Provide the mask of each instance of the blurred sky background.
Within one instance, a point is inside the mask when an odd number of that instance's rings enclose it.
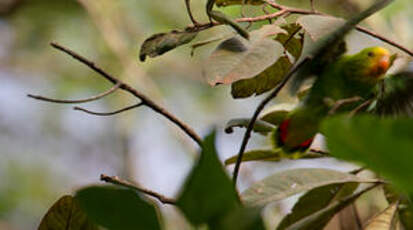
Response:
[[[140,90],[165,107],[192,126],[202,137],[215,127],[219,130],[217,144],[222,161],[238,151],[243,132],[237,128],[231,136],[223,132],[224,123],[233,118],[249,117],[262,96],[239,100],[232,100],[229,86],[209,87],[202,77],[202,62],[217,44],[212,44],[196,50],[195,57],[190,57],[190,48],[183,47],[141,64],[137,58],[140,44],[152,34],[185,27],[189,22],[184,6],[184,0],[8,0],[0,0],[0,229],[23,230],[36,228],[45,212],[61,195],[74,193],[79,187],[99,182],[99,175],[103,173],[133,180],[144,187],[169,196],[175,196],[197,156],[197,146],[178,129],[164,118],[147,108],[141,108],[111,117],[98,117],[72,110],[72,106],[39,102],[25,96],[29,93],[64,99],[75,99],[96,95],[112,86],[89,69],[71,58],[51,48],[48,43],[55,41],[72,49],[89,58],[104,69]],[[397,0],[392,5],[366,21],[365,25],[384,35],[413,49],[413,5],[411,0]],[[314,160],[287,161],[279,163],[247,163],[242,165],[240,190],[273,172],[292,167],[320,167],[348,169],[353,166],[324,159]],[[331,14],[346,17],[363,9],[374,1],[338,0],[315,0],[318,9]],[[108,97],[82,106],[95,111],[112,111],[136,103],[136,99],[125,93],[119,91]],[[168,229],[191,229],[172,207],[163,207],[163,213],[167,220]],[[382,43],[353,32],[350,39],[350,52],[354,52],[363,47]],[[193,0],[193,7],[196,16],[202,22],[207,20],[203,13],[205,1]],[[255,135],[248,148],[268,146],[270,142],[265,138]],[[277,2],[308,8],[308,0],[286,0]],[[239,17],[240,7],[229,7],[223,11]],[[213,29],[215,35],[232,32],[227,27]],[[247,14],[252,15],[260,13],[260,7],[247,7]],[[202,40],[215,36],[202,32],[196,40]]]

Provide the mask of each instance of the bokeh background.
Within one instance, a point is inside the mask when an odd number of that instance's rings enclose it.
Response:
[[[217,44],[212,44],[196,50],[194,57],[190,56],[191,49],[187,47],[180,48],[155,59],[150,59],[143,63],[138,62],[139,45],[151,34],[184,27],[190,23],[186,14],[183,0],[76,0],[0,0],[0,229],[20,230],[35,229],[48,208],[62,195],[72,193],[82,186],[99,183],[99,174],[115,175],[135,181],[144,187],[172,197],[176,195],[197,156],[197,146],[178,129],[159,115],[146,108],[141,108],[111,117],[97,117],[74,111],[70,105],[59,105],[36,101],[25,96],[29,93],[57,98],[76,99],[97,94],[112,86],[90,70],[69,57],[51,48],[48,43],[55,41],[71,48],[91,59],[104,69],[139,89],[193,127],[202,137],[215,127],[218,131],[217,144],[222,161],[237,152],[243,133],[239,130],[230,135],[223,133],[224,124],[230,119],[250,116],[261,97],[233,101],[228,85],[212,88],[206,84],[202,76],[202,62]],[[392,5],[366,21],[366,26],[413,49],[413,5],[411,0],[397,0]],[[329,159],[315,160],[286,161],[279,163],[247,163],[242,166],[240,190],[271,173],[293,167],[321,167],[348,170],[354,166]],[[338,0],[315,0],[318,9],[331,14],[346,17],[363,9],[374,1]],[[117,92],[106,98],[83,106],[94,111],[112,111],[134,103],[136,99],[122,92]],[[170,206],[161,206],[167,229],[191,229],[180,213]],[[350,47],[355,50],[379,42],[357,34],[352,37]],[[203,12],[205,1],[193,0],[193,9],[198,20],[207,20]],[[267,213],[277,216],[288,210],[288,203],[271,205]],[[270,141],[255,134],[249,148],[268,146]],[[310,7],[307,0],[288,0],[278,2],[305,8]],[[241,7],[230,7],[222,10],[234,16],[239,16]],[[262,13],[260,7],[246,7],[247,15]],[[366,210],[378,209],[379,202],[366,202]],[[213,34],[229,33],[231,29],[220,27],[213,30]],[[210,33],[202,33],[196,40],[202,40],[215,36]],[[274,218],[267,218],[270,226],[278,221]]]

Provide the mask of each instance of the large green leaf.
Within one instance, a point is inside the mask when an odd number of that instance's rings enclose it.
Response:
[[[293,169],[274,174],[254,184],[243,193],[241,198],[246,205],[251,205],[256,206],[265,205],[272,202],[281,200],[295,194],[307,191],[322,186],[332,184],[354,182],[374,182],[374,180],[363,179],[351,174],[327,169],[307,168],[309,169]]]
[[[291,68],[293,64],[289,57],[286,54],[278,59],[278,61],[269,67],[264,71],[258,75],[252,78],[248,79],[244,79],[234,82],[232,85],[231,93],[234,98],[243,98],[248,97],[254,95],[259,95],[267,92],[277,86],[278,83],[282,80],[285,75]],[[300,30],[300,26],[294,23],[281,27],[288,33],[282,33],[278,34],[275,40],[279,42],[283,45],[285,50],[297,61],[301,53],[303,45],[303,37],[296,37],[297,32]]]
[[[278,225],[277,230],[282,230],[287,228],[296,222],[324,208],[333,202],[348,196],[352,194],[356,189],[358,187],[358,183],[352,183],[348,183],[332,184],[316,188],[308,192],[300,198],[298,202],[294,206],[292,210],[288,215],[284,217],[280,224]],[[323,222],[327,223],[329,220],[327,219]],[[320,225],[321,229],[325,226],[321,226]],[[333,215],[329,216],[333,218]]]
[[[377,184],[369,187],[351,195],[344,198],[336,201],[332,203],[326,207],[298,221],[286,228],[288,230],[322,230],[324,226],[328,223],[331,218],[336,214],[355,201],[355,200],[368,191],[369,191],[377,186]]]
[[[158,214],[156,208],[152,205],[141,199],[137,193],[128,189],[119,188],[112,186],[90,186],[77,191],[75,198],[79,201],[81,207],[85,210],[89,217],[97,223],[110,230],[143,229],[141,230],[152,229],[160,229],[160,224],[158,220]]]
[[[250,40],[246,40],[238,36],[229,39],[220,44],[207,60],[204,69],[204,75],[210,85],[223,84],[231,84],[232,82],[253,77],[259,74],[272,65],[283,55],[283,48],[281,44],[270,37],[284,32],[277,24],[266,25],[257,30],[252,31],[250,34]]]
[[[231,212],[226,216],[220,220],[216,225],[210,226],[210,229],[217,230],[234,230],[232,229],[241,230],[264,230],[266,229],[262,220],[261,215],[261,209],[252,207],[245,208],[245,206]]]
[[[303,29],[309,34],[310,38],[314,41],[316,41],[332,32],[337,28],[344,25],[347,22],[343,19],[330,16],[318,15],[304,15],[297,19],[297,23],[302,26]]]
[[[167,33],[163,33],[155,34],[145,40],[141,47],[139,56],[141,61],[145,61],[146,57],[147,56],[151,57],[155,57],[163,54],[179,46],[186,44],[190,42],[197,36],[197,32],[185,31],[178,31],[174,30]]]
[[[398,206],[398,202],[395,202],[390,205],[383,211],[374,217],[369,220],[367,224],[364,228],[364,230],[395,230],[399,222],[398,221],[397,214]]]
[[[62,197],[51,207],[43,218],[38,228],[38,230],[93,230],[97,230],[98,228],[87,216],[85,212],[81,209],[77,201],[70,195],[67,195]]]
[[[413,156],[413,120],[409,119],[401,119],[379,118],[372,116],[363,116],[351,118],[341,116],[337,116],[326,120],[322,125],[322,130],[327,139],[327,144],[332,155],[347,160],[360,162],[384,176],[388,177],[402,189],[407,190],[411,195],[413,192],[413,185],[411,182],[413,174],[412,168]]]
[[[270,107],[270,108],[263,112],[263,114],[260,119],[267,122],[277,126],[284,120],[291,110],[292,111],[295,107],[295,105],[290,103],[278,103],[273,106]]]
[[[206,138],[203,143],[202,152],[199,160],[187,179],[179,196],[177,204],[191,223],[195,225],[199,225],[205,223],[213,224],[221,218],[239,206],[239,202],[237,197],[237,193],[230,179],[227,175],[217,156],[214,142],[215,140],[215,134],[213,133]]]

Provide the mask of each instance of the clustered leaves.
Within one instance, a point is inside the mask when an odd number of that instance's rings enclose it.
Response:
[[[266,229],[261,216],[264,206],[304,192],[296,203],[290,213],[283,217],[276,229],[323,229],[334,216],[350,205],[354,204],[358,198],[374,188],[385,194],[389,203],[388,207],[365,223],[364,229],[393,229],[402,224],[407,230],[413,227],[413,210],[410,202],[413,192],[411,166],[413,143],[413,121],[409,119],[383,118],[371,115],[355,116],[342,115],[325,119],[322,124],[321,133],[325,135],[330,154],[310,150],[298,158],[305,159],[333,156],[346,160],[358,162],[390,179],[397,189],[381,179],[368,179],[356,174],[360,171],[344,172],[329,169],[311,168],[294,169],[275,173],[253,184],[240,195],[219,160],[215,144],[215,131],[204,139],[198,161],[187,178],[174,204],[179,208],[190,223],[197,227],[205,226],[215,230],[246,229]],[[193,41],[199,32],[220,24],[230,25],[237,34],[222,41],[205,61],[203,74],[207,82],[213,86],[224,84],[231,85],[232,98],[244,98],[268,92],[285,80],[289,72],[303,60],[308,60],[293,78],[293,90],[299,101],[304,99],[309,89],[297,91],[308,78],[318,74],[327,65],[333,62],[345,52],[344,36],[362,20],[388,4],[388,0],[379,1],[367,10],[347,21],[329,16],[307,15],[299,17],[296,21],[288,22],[282,17],[255,30],[249,31],[221,12],[212,10],[216,6],[243,5],[261,5],[266,3],[262,0],[208,0],[206,8],[212,23],[195,25],[184,30],[153,35],[144,42],[140,51],[140,60],[144,61],[147,56],[155,57]],[[97,229],[97,225],[110,229],[163,229],[163,221],[158,209],[158,205],[134,190],[117,186],[90,186],[77,191],[75,196],[65,196],[55,203],[42,220],[39,229]],[[381,94],[366,111],[379,115],[412,114],[413,82],[411,71],[404,71],[382,81]],[[274,131],[293,109],[294,105],[278,104],[264,113],[255,124],[252,131],[267,136],[274,136]],[[280,161],[288,157],[281,150],[275,148],[246,151],[241,161]],[[235,127],[247,128],[251,119],[231,119],[224,130],[231,134]],[[194,44],[193,48],[219,40],[211,37],[208,41]],[[233,164],[238,159],[236,155],[225,161],[225,165]],[[312,44],[306,51],[305,44]]]

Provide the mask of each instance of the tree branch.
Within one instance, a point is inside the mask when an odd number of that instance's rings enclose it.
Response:
[[[325,14],[315,11],[296,8],[286,6],[278,4],[269,0],[264,0],[267,4],[280,11],[271,14],[261,15],[256,17],[252,17],[240,18],[236,19],[235,22],[255,22],[273,19],[281,16],[285,16],[289,14],[314,15],[319,15],[330,16],[332,15]],[[378,34],[365,28],[357,25],[355,29],[370,36],[380,40],[393,46],[408,54],[413,57],[413,52],[406,47],[381,35]],[[187,27],[187,30],[195,31],[199,31],[211,28],[211,27],[223,24],[216,22],[212,23],[199,23],[195,26],[191,26]]]
[[[147,106],[156,112],[160,114],[176,125],[182,130],[200,146],[202,146],[202,140],[195,132],[191,127],[179,119],[174,115],[161,106],[157,104],[148,97],[129,85],[114,77],[96,65],[91,61],[69,49],[62,46],[56,43],[51,43],[51,46],[71,56],[76,60],[84,64],[96,72],[109,81],[113,84],[119,84],[119,88],[127,92],[140,99],[145,106]]]
[[[104,174],[101,174],[100,179],[102,181],[113,184],[125,187],[140,192],[157,199],[164,204],[171,204],[173,205],[177,203],[174,199],[166,197],[153,191],[143,188],[139,187],[136,185],[130,182],[123,180],[122,180],[115,176],[108,176]]]
[[[235,166],[233,174],[233,179],[234,185],[236,185],[237,179],[242,161],[243,155],[244,153],[252,132],[255,123],[259,115],[264,108],[267,104],[269,102],[276,97],[281,90],[286,84],[296,71],[309,61],[309,58],[306,58],[298,64],[293,68],[290,71],[285,77],[282,82],[280,82],[278,86],[273,90],[271,94],[266,97],[258,106],[255,111],[249,123],[246,131],[244,135],[240,149],[238,153],[238,157]]]
[[[145,104],[141,102],[141,103],[136,104],[131,106],[126,107],[116,111],[112,112],[103,113],[95,112],[85,109],[84,108],[75,106],[73,109],[75,110],[82,111],[89,114],[100,116],[110,116],[124,112],[132,109],[137,108]]]
[[[49,98],[37,95],[28,94],[27,96],[34,99],[39,100],[55,103],[66,104],[77,104],[89,102],[97,100],[102,98],[114,92],[119,88],[121,84],[119,83],[118,83],[108,90],[98,95],[83,99],[75,100],[65,100]]]

